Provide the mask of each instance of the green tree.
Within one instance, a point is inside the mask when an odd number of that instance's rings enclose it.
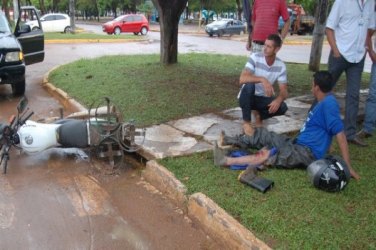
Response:
[[[237,1],[240,1],[238,0],[189,0],[189,8],[193,11],[199,11],[203,9],[210,10],[212,10],[219,14],[222,12],[228,12],[228,11],[232,12],[237,10]]]

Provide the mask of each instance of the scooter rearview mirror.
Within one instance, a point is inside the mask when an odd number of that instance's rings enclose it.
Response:
[[[28,99],[25,97],[23,97],[18,104],[17,107],[18,112],[21,113],[24,111],[27,106],[28,102]]]

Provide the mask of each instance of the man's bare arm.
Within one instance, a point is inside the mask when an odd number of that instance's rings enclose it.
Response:
[[[366,50],[367,50],[372,61],[374,64],[376,61],[376,54],[374,50],[372,41],[372,37],[375,31],[375,30],[368,29],[366,43]]]
[[[251,72],[250,70],[246,69],[244,69],[241,73],[239,81],[240,86],[241,85],[247,83],[258,83],[262,81],[263,81],[264,78],[262,77],[258,77]]]
[[[336,44],[335,35],[334,30],[330,29],[331,28],[326,28],[326,30],[325,30],[328,42],[333,52],[334,57],[340,57],[340,53]]]
[[[246,49],[249,50],[251,50],[252,46],[252,38],[253,32],[254,22],[255,21],[251,20],[251,30],[252,28],[251,32],[249,32],[248,40],[246,45]]]
[[[349,153],[347,140],[344,132],[342,131],[336,135],[336,139],[338,143],[341,153],[342,157],[346,163],[350,171],[351,176],[355,179],[359,181],[360,177],[357,172],[353,169],[351,165]]]
[[[267,96],[271,96],[274,94],[274,90],[272,85],[266,78],[257,76],[253,74],[250,70],[246,69],[244,69],[241,74],[240,76],[239,83],[240,85],[245,84],[254,84],[259,83],[263,84],[264,89],[265,91],[265,95]]]
[[[288,84],[286,83],[282,84],[277,85],[279,86],[279,94],[276,99],[277,99],[281,102],[283,102],[286,98],[287,100],[288,94]]]
[[[281,39],[284,40],[287,35],[289,31],[291,22],[290,18],[286,20],[283,27],[281,31]]]
[[[279,94],[269,105],[269,113],[273,113],[277,112],[281,105],[284,100],[288,98],[287,84],[279,84]]]

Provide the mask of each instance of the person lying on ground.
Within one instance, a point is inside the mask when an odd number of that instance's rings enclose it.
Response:
[[[356,171],[351,167],[348,145],[344,131],[344,126],[340,114],[338,102],[331,91],[334,85],[333,79],[331,75],[328,71],[318,71],[313,76],[313,81],[311,90],[318,103],[309,113],[304,124],[301,129],[299,134],[295,139],[269,131],[263,127],[253,128],[251,126],[244,130],[244,134],[233,137],[226,136],[222,131],[219,141],[219,146],[230,145],[236,145],[244,148],[248,147],[251,148],[274,147],[278,149],[278,153],[269,158],[270,153],[266,153],[269,165],[285,168],[305,168],[315,160],[323,158],[328,151],[332,142],[332,139],[335,135],[342,157],[348,166],[352,177],[358,180],[360,177]],[[223,155],[222,159],[215,160],[224,165],[237,164],[244,160],[241,156],[236,159]]]

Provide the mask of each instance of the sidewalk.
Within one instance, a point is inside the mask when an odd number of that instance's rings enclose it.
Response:
[[[181,33],[192,34],[200,36],[208,36],[205,31],[205,25],[198,26],[197,24],[179,24],[178,32]],[[284,44],[296,45],[301,44],[311,44],[312,42],[312,36],[308,35],[287,35],[286,40],[285,38]],[[220,39],[228,39],[245,42],[248,40],[248,34],[245,34],[241,35],[235,35],[229,36],[230,35],[225,35]],[[160,31],[160,25],[157,23],[151,23],[149,27],[151,31]],[[324,42],[326,43],[326,39]]]
[[[219,114],[210,113],[184,119],[173,121],[147,128],[146,139],[143,146],[143,150],[139,153],[149,160],[154,159],[160,159],[166,157],[188,155],[197,152],[201,152],[211,150],[213,146],[212,144],[217,138],[221,130],[225,130],[227,135],[234,135],[242,133],[242,125],[241,112],[240,108],[231,109],[223,111]],[[288,133],[298,131],[304,121],[312,99],[310,96],[303,96],[301,97],[291,98],[286,101],[289,109],[285,115],[271,118],[265,121],[265,125],[268,130],[278,133]]]

